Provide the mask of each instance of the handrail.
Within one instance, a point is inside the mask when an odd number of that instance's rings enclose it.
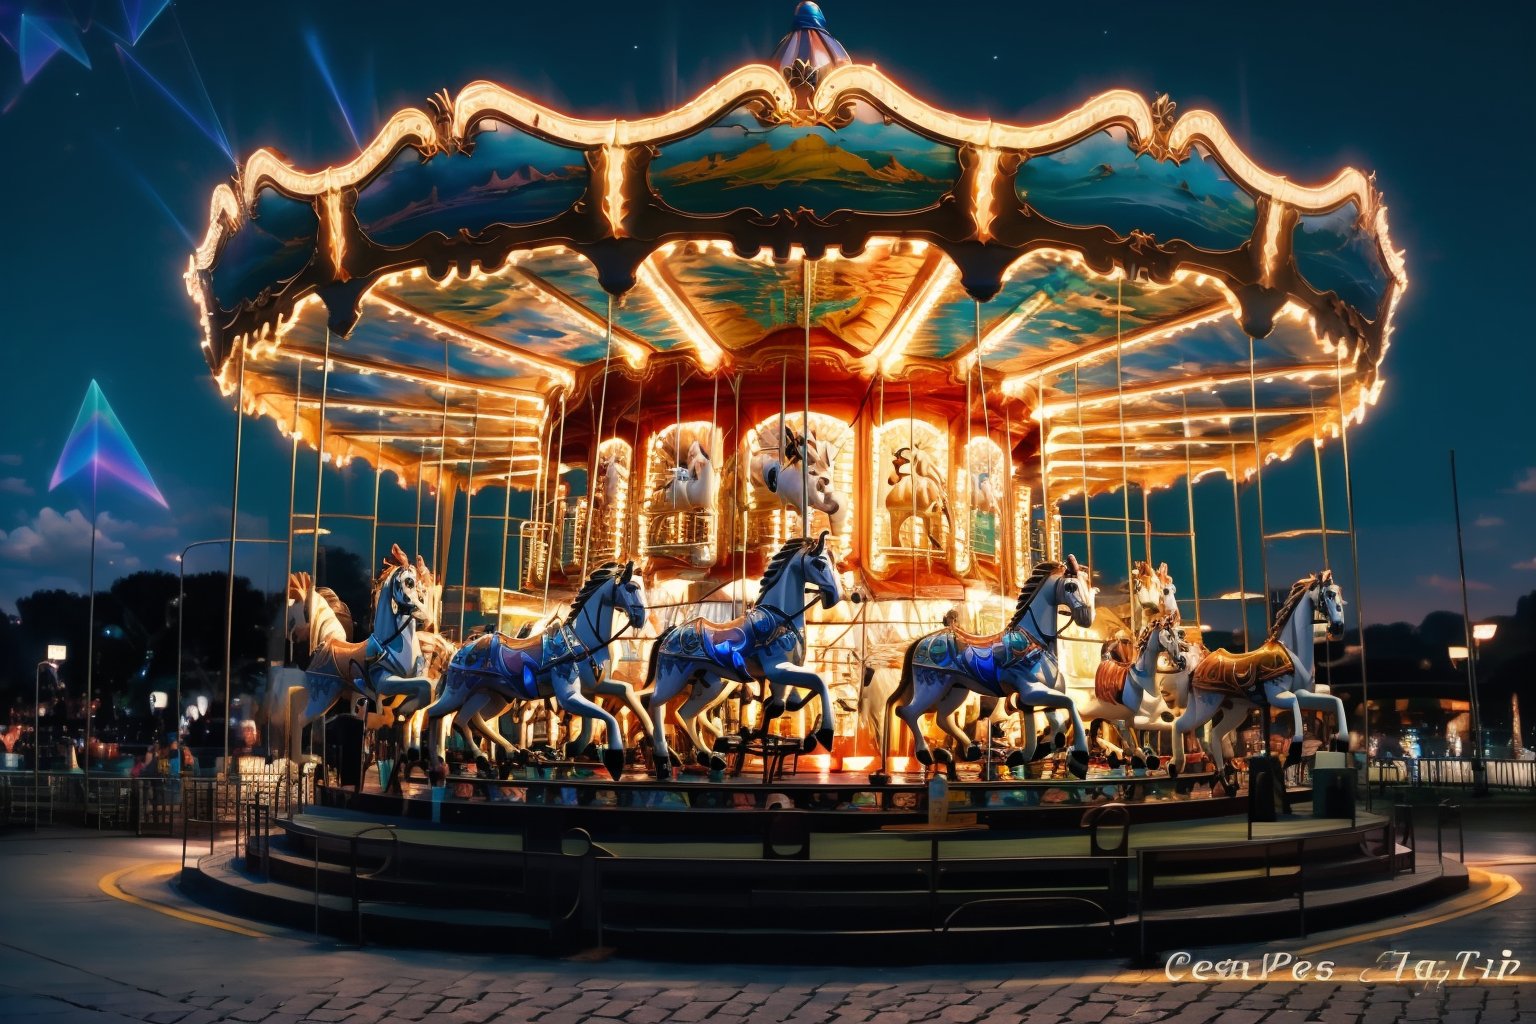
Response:
[[[398,854],[400,841],[396,825],[384,823],[367,826],[351,835],[349,845],[350,889],[351,910],[354,923],[354,941],[360,949],[364,944],[361,905],[358,889],[359,877],[373,879],[392,866]],[[389,856],[379,868],[366,875],[359,875],[357,856],[359,842],[362,837],[381,830],[388,832],[391,842]],[[318,892],[319,878],[318,855],[315,882],[318,903]]]

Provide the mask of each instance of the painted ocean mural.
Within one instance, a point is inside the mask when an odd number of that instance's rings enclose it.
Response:
[[[1226,177],[1219,165],[1194,151],[1183,163],[1159,162],[1149,155],[1136,156],[1129,147],[1125,130],[1112,127],[1061,151],[1028,159],[1018,171],[1017,185],[1021,198],[1046,217],[1068,225],[1106,225],[1124,238],[1135,228],[1153,234],[1160,243],[1177,238],[1211,251],[1235,249],[1250,237],[1255,221],[1255,203],[1250,195]]]
[[[1294,239],[1294,251],[1297,268],[1309,284],[1321,291],[1333,291],[1369,318],[1375,320],[1389,280],[1374,237],[1357,226],[1358,211],[1353,202],[1327,214],[1300,216]]]
[[[439,155],[424,163],[413,149],[398,154],[383,173],[360,192],[356,215],[365,232],[382,246],[403,246],[433,231],[452,237],[464,228],[474,235],[495,223],[526,224],[546,220],[566,210],[586,190],[587,172],[581,151],[561,147],[503,125],[497,130],[477,135],[473,154],[467,157]]]
[[[241,301],[252,299],[265,287],[296,275],[311,260],[316,244],[319,222],[310,203],[289,198],[268,188],[259,193],[253,216],[230,237],[212,273],[214,293],[225,308],[232,309]]]

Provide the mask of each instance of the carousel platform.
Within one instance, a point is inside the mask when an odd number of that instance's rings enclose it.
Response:
[[[1360,812],[1354,819],[1314,818],[1303,791],[1292,792],[1294,814],[1255,823],[1229,799],[1150,799],[1145,807],[1198,807],[1204,817],[1137,817],[1120,801],[1041,807],[955,809],[945,825],[932,825],[914,811],[604,806],[537,802],[533,785],[519,807],[444,796],[435,822],[413,814],[434,801],[325,790],[321,804],[245,836],[244,850],[205,857],[181,879],[187,893],[230,912],[356,942],[568,955],[596,949],[651,958],[769,959],[791,962],[882,962],[1141,955],[1180,944],[1277,939],[1396,914],[1467,888],[1461,865],[1416,850],[1387,817]],[[773,786],[791,802],[827,789],[822,781]],[[494,825],[478,819],[486,807],[524,812]],[[565,790],[591,784],[622,793],[625,783],[549,780]],[[693,794],[686,783],[664,792]],[[588,828],[566,814],[581,811]]]

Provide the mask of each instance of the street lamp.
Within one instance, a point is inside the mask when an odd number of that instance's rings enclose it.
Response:
[[[33,808],[33,831],[37,829],[40,804],[40,764],[41,748],[40,717],[41,713],[40,678],[45,666],[53,675],[56,684],[58,663],[67,659],[67,646],[51,644],[47,647],[47,657],[37,665],[34,680],[34,719],[33,742],[34,783],[32,792]]]
[[[1468,671],[1471,756],[1474,795],[1487,795],[1487,781],[1480,713],[1477,672],[1482,643],[1491,639],[1497,634],[1498,624],[1491,622],[1470,624],[1471,645],[1449,645],[1446,651],[1453,664],[1464,660]]]

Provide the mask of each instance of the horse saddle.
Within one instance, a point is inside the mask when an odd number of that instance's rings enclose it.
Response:
[[[524,638],[511,637],[499,632],[488,633],[462,648],[454,656],[452,666],[457,671],[492,675],[511,684],[521,699],[532,701],[543,697],[538,684],[539,679],[557,660],[580,655],[579,645],[567,635],[568,630],[559,629]]]
[[[371,697],[376,696],[371,685],[369,670],[371,663],[368,641],[355,642],[331,640],[318,647],[307,670],[309,674],[344,680]]]
[[[1235,654],[1221,648],[1206,655],[1196,667],[1190,679],[1193,689],[1247,699],[1252,703],[1262,706],[1265,702],[1263,684],[1292,672],[1294,668],[1290,653],[1280,644],[1272,641],[1251,652]]]
[[[981,684],[994,695],[1002,697],[1002,678],[1005,673],[1021,666],[1031,667],[1042,655],[1043,649],[1032,643],[1021,630],[1009,630],[988,636],[978,636],[950,627],[925,637],[918,641],[913,657],[914,669],[963,674]]]
[[[1124,705],[1124,689],[1130,666],[1124,662],[1113,660],[1103,660],[1097,667],[1094,680],[1094,695],[1099,701]]]
[[[711,664],[741,678],[750,676],[745,664],[748,657],[763,658],[774,655],[790,655],[800,647],[801,640],[790,621],[760,607],[749,610],[744,616],[726,623],[716,623],[702,618],[691,620],[677,627],[667,638],[663,647],[664,653]]]

